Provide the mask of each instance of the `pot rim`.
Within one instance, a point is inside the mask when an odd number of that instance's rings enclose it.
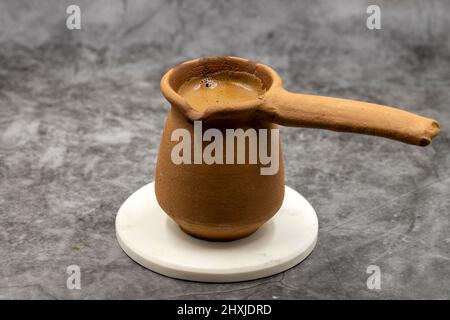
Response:
[[[243,114],[253,113],[257,111],[264,102],[266,97],[271,93],[282,88],[282,81],[278,73],[268,66],[263,64],[239,57],[231,56],[209,56],[184,62],[172,68],[163,75],[160,84],[161,92],[171,105],[177,107],[189,120],[196,121],[227,117],[234,117]],[[233,106],[216,106],[209,108],[201,112],[191,107],[183,97],[177,93],[179,86],[190,78],[197,76],[212,74],[221,71],[226,71],[245,72],[250,73],[256,76],[263,82],[266,92],[256,99],[238,103]]]

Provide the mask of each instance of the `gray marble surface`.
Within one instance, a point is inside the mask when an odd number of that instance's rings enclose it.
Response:
[[[2,1],[0,5],[0,298],[7,299],[135,299],[177,298],[302,299],[349,299],[450,298],[450,64],[450,2],[445,0],[417,1],[143,1],[56,1]],[[306,261],[282,274],[260,280],[231,284],[206,284],[170,279],[142,268],[127,257],[115,241],[114,219],[119,206],[132,192],[153,179],[159,140],[168,105],[159,92],[159,79],[168,68],[182,61],[200,56],[229,54],[245,57],[271,65],[281,74],[288,89],[301,92],[352,98],[396,106],[440,120],[443,132],[427,149],[377,138],[309,129],[282,129],[287,184],[300,192],[313,204],[320,218],[319,243]],[[66,30],[66,6],[77,3],[82,9],[82,30]],[[382,11],[382,30],[366,29],[366,9],[369,4],[379,4]],[[66,268],[73,263],[81,267],[81,290],[68,290]],[[368,290],[366,269],[371,264],[381,268],[381,290]]]

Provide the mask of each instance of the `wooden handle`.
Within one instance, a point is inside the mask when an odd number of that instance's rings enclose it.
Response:
[[[426,146],[440,132],[440,127],[437,121],[405,111],[387,106],[351,100],[328,97],[291,93],[282,89],[267,97],[262,107],[263,111],[270,116],[273,122],[281,125],[297,127],[318,128],[344,132],[351,132],[384,137],[415,145]]]

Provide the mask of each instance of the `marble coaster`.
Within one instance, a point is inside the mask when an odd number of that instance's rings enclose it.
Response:
[[[119,244],[128,256],[143,266],[158,273],[174,278],[204,282],[232,282],[250,280],[270,276],[286,270],[298,264],[310,254],[316,244],[318,232],[318,220],[314,209],[304,197],[294,190],[286,186],[284,200],[282,206],[275,216],[253,234],[245,238],[229,242],[213,242],[196,239],[184,233],[176,224],[160,207],[157,202],[154,190],[154,182],[144,186],[131,195],[122,205],[116,217],[116,233]]]

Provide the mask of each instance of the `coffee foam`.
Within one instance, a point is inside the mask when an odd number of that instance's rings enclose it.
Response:
[[[190,106],[199,111],[203,111],[210,107],[217,106],[231,106],[248,101],[255,100],[265,92],[262,81],[257,77],[251,74],[243,72],[231,72],[227,71],[211,74],[204,77],[199,77],[191,78],[181,85],[178,92],[187,102]]]

